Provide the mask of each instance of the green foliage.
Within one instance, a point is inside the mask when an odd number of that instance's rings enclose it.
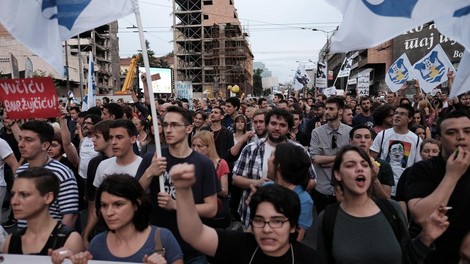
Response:
[[[259,96],[263,94],[262,79],[261,75],[263,71],[262,69],[256,69],[254,70],[253,79],[253,84],[254,96]]]
[[[155,67],[168,68],[171,66],[165,61],[165,57],[158,57],[160,58],[155,57],[155,53],[150,47],[150,43],[147,39],[145,42],[147,50],[148,57],[149,59],[149,63],[150,67]],[[141,50],[140,49],[138,54],[140,55],[139,59],[138,64],[140,67],[144,67],[143,55]],[[171,54],[170,52],[169,56]]]

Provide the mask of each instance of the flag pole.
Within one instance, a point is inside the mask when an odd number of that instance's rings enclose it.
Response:
[[[147,85],[148,89],[152,89],[150,68],[149,63],[148,54],[143,31],[142,26],[142,22],[138,2],[139,1],[135,0],[133,1],[135,10],[134,10],[140,41],[145,69],[146,73],[146,77]],[[149,98],[150,102],[148,102],[150,106],[152,121],[154,128],[154,136],[157,156],[160,157],[162,156],[161,151],[160,139],[157,119],[157,115],[153,90],[149,92]],[[160,190],[164,192],[164,181],[163,177],[159,177]]]

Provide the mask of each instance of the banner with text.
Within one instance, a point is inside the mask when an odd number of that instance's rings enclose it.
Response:
[[[183,98],[187,99],[190,105],[191,110],[192,109],[192,105],[193,91],[192,82],[184,81],[186,82],[181,81],[177,81],[175,87],[175,97],[179,99],[183,99]]]
[[[360,97],[365,96],[369,96],[370,78],[370,71],[366,71],[366,72],[359,74],[358,73],[357,82],[357,95]]]
[[[3,103],[4,109],[8,114],[8,118],[13,119],[40,118],[46,118],[59,117],[58,99],[55,87],[51,78],[49,77],[40,77],[42,78],[8,79],[0,80],[0,99]]]

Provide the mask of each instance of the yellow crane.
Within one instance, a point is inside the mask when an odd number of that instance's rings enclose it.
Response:
[[[134,80],[136,71],[137,63],[140,57],[140,54],[139,54],[132,58],[128,68],[128,71],[123,85],[121,91],[116,91],[115,94],[118,95],[130,94],[131,92],[132,85]]]

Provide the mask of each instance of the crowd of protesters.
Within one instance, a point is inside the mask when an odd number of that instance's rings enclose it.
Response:
[[[428,95],[421,93],[418,85],[415,96],[405,98],[401,92],[386,92],[376,96],[326,96],[320,93],[275,94],[271,97],[178,99],[156,99],[155,104],[158,116],[152,118],[148,97],[138,99],[134,93],[132,104],[121,99],[115,103],[106,98],[96,101],[96,106],[84,111],[72,100],[61,101],[61,117],[56,119],[11,120],[4,114],[0,139],[0,203],[12,213],[2,216],[4,227],[12,233],[3,241],[3,253],[50,255],[53,263],[60,263],[67,257],[74,263],[98,260],[155,263],[453,263],[469,261],[470,197],[470,93],[449,99],[444,92]],[[162,147],[161,155],[155,154],[158,144]],[[307,242],[312,236],[316,242],[313,246]]]

